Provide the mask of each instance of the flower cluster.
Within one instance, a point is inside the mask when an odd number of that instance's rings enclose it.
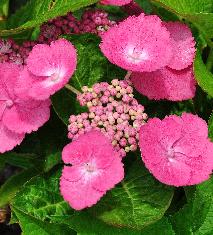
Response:
[[[208,138],[208,127],[205,121],[195,115],[185,113],[180,117],[173,115],[167,117],[162,121],[157,118],[149,119],[148,123],[140,128],[140,146],[143,160],[146,166],[153,175],[161,182],[169,185],[182,186],[198,184],[208,179],[213,169],[213,143]]]
[[[138,132],[147,119],[147,115],[144,111],[144,107],[137,102],[132,93],[133,91],[132,87],[125,81],[120,81],[115,79],[109,84],[105,82],[95,84],[92,88],[84,87],[82,88],[83,94],[79,95],[78,99],[81,106],[87,106],[89,111],[78,115],[71,115],[69,120],[70,124],[68,127],[69,133],[68,138],[75,140],[82,134],[86,133],[92,129],[99,130],[106,135],[115,148],[120,154],[121,158],[125,156],[127,152],[136,150],[138,142]]]
[[[33,47],[37,44],[49,44],[54,41],[58,39],[60,35],[67,34],[72,34],[93,33],[99,35],[101,35],[111,27],[117,23],[108,19],[108,14],[104,11],[98,9],[96,10],[88,10],[83,13],[81,20],[77,20],[70,12],[65,16],[61,17],[57,17],[56,19],[51,20],[47,23],[43,24],[40,28],[40,33],[36,41],[26,41],[21,45],[17,44],[16,42],[11,39],[5,40],[7,39],[0,39],[0,62],[10,62],[18,64],[26,64],[26,60],[29,54]]]
[[[34,47],[27,59],[27,66],[22,66],[12,63],[0,63],[0,127],[1,131],[0,138],[0,153],[13,149],[16,145],[21,143],[26,133],[30,133],[37,130],[40,127],[49,119],[50,113],[50,102],[49,97],[66,84],[72,75],[76,67],[77,59],[76,51],[71,43],[63,39],[59,39],[58,41],[52,42],[50,46],[39,44]]]
[[[138,91],[149,98],[158,100],[162,99],[166,99],[174,101],[178,101],[193,98],[195,94],[196,84],[194,77],[192,65],[195,54],[195,42],[189,27],[182,23],[178,22],[162,22],[158,16],[152,15],[147,16],[142,13],[138,17],[132,16],[127,18],[126,20],[111,28],[102,36],[102,41],[100,47],[105,56],[113,63],[127,70],[133,71],[131,78],[132,83]]]
[[[76,140],[69,144],[63,149],[62,158],[65,164],[72,164],[72,166],[65,166],[63,170],[60,182],[60,190],[65,200],[69,202],[70,206],[77,210],[80,210],[93,205],[97,203],[104,194],[122,180],[124,176],[124,171],[122,163],[118,153],[114,149],[109,140],[99,131],[93,130],[83,135],[82,135]]]

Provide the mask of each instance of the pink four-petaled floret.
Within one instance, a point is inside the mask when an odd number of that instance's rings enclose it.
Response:
[[[60,190],[62,195],[72,208],[79,210],[89,207],[97,203],[107,190],[111,189],[124,178],[124,172],[123,165],[118,153],[114,149],[112,145],[106,137],[100,131],[91,131],[82,135],[63,149],[62,158],[65,164],[72,164],[72,166],[65,166],[62,173],[60,184]]]
[[[205,121],[195,115],[191,114],[183,113],[181,117],[173,115],[167,117],[161,121],[161,120],[157,118],[149,119],[148,123],[141,127],[139,140],[142,158],[146,166],[153,175],[161,182],[169,185],[180,186],[192,185],[201,183],[209,178],[213,168],[213,143],[208,138],[208,127]]]

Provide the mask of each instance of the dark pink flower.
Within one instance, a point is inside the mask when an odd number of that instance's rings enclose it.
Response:
[[[61,179],[60,183],[60,187],[61,193],[66,201],[69,202],[70,206],[77,210],[80,210],[93,205],[97,203],[100,199],[106,192],[108,190],[112,188],[124,178],[124,172],[123,165],[120,158],[118,153],[114,149],[109,141],[101,132],[97,131],[90,131],[66,146],[63,150],[62,155],[63,161],[67,164],[72,164],[72,166],[65,166],[63,170]]]
[[[18,95],[23,98],[26,97],[26,98],[30,97],[37,100],[44,100],[48,98],[57,91],[61,89],[65,84],[67,84],[76,69],[77,59],[76,51],[74,47],[71,43],[64,39],[59,39],[59,40],[52,42],[50,46],[43,44],[37,44],[30,53],[27,59],[27,68],[21,73],[20,82],[24,88],[21,90],[19,90]]]
[[[122,6],[130,3],[132,0],[101,0],[100,3],[101,4],[105,5],[109,5]]]
[[[170,33],[173,47],[173,56],[168,66],[169,67],[173,69],[180,70],[187,68],[190,65],[192,65],[195,55],[196,50],[195,47],[195,42],[194,38],[190,29],[187,25],[180,22],[165,22],[164,25]]]
[[[163,67],[165,68],[152,72],[145,72],[141,73],[133,72],[131,76],[131,80],[133,84],[137,91],[146,96],[150,99],[160,100],[165,99],[173,101],[180,101],[190,99],[195,96],[196,86],[196,82],[194,78],[194,75],[192,67],[187,68],[179,71],[171,69],[167,67]]]
[[[48,100],[43,101],[27,100],[24,101],[15,95],[14,88],[19,89],[19,85],[17,88],[17,80],[22,67],[15,64],[9,63],[1,63],[0,66],[0,121],[1,135],[0,148],[2,152],[12,149],[15,145],[20,144],[24,137],[25,133],[30,133],[37,130],[41,126],[49,119],[50,113],[50,101]]]
[[[149,119],[148,123],[140,128],[140,147],[143,161],[151,173],[161,182],[169,185],[182,186],[198,184],[208,179],[213,170],[213,145],[208,138],[208,128],[206,122],[197,116],[195,115],[185,113],[180,117],[173,115],[167,117],[161,121],[161,120],[157,118]]]
[[[163,67],[168,64],[172,56],[172,45],[171,41],[170,34],[167,29],[163,26],[162,22],[158,16],[154,15],[145,16],[144,14],[140,14],[139,17],[131,16],[119,24],[111,28],[103,34],[102,38],[102,42],[100,45],[100,47],[105,56],[113,63],[127,70],[139,72],[147,72],[154,71]]]

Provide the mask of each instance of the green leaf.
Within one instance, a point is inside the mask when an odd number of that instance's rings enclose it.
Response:
[[[21,172],[16,174],[11,177],[1,186],[0,191],[0,207],[2,207],[8,204],[19,190],[21,189],[24,184],[34,176],[40,173],[39,172],[39,171],[34,168],[33,169],[29,169],[21,171]]]
[[[0,157],[0,161],[5,161],[3,162],[17,167],[19,167],[25,169],[33,167],[38,167],[41,162],[38,155],[27,153],[22,153],[10,152],[6,152],[8,153],[1,154]]]
[[[172,217],[171,221],[177,235],[183,235],[181,234],[188,235],[192,235],[190,234],[197,235],[209,235],[213,234],[213,226],[212,222],[213,212],[213,178],[212,178],[207,181],[201,184],[196,186],[195,192],[191,194],[191,200],[178,212]]]
[[[179,17],[184,18],[189,21],[193,23],[203,34],[211,45],[212,45],[211,39],[213,36],[213,1],[211,0],[180,0],[176,0],[175,2],[172,0],[151,0],[151,1],[156,3],[165,8],[178,15]]]
[[[125,71],[112,64],[104,57],[99,48],[100,38],[93,34],[85,34],[81,35],[66,36],[65,38],[73,43],[77,49],[78,57],[77,69],[70,81],[70,84],[78,90],[81,91],[82,86],[87,86],[91,87],[95,83],[103,81],[109,81],[116,77],[120,78],[124,78]],[[76,95],[67,89],[63,89],[52,97],[52,101],[54,109],[63,122],[67,125],[70,114],[77,114],[88,110],[84,107],[80,106],[76,99]]]
[[[64,201],[60,194],[59,189],[59,179],[61,174],[61,170],[54,171],[54,169],[46,174],[32,178],[29,182],[25,184],[23,188],[18,192],[13,200],[12,205],[15,208],[38,219],[49,222],[53,221],[53,218],[60,216],[65,216],[72,215],[74,211],[70,209],[69,205]]]
[[[67,224],[76,231],[82,233],[86,231],[91,234],[95,231],[97,232],[99,228],[103,228],[118,232],[131,231],[128,229],[140,229],[161,219],[170,202],[173,195],[173,188],[161,184],[155,180],[153,178],[144,168],[142,164],[135,163],[128,172],[125,180],[115,188],[107,193],[95,207],[79,212],[72,210],[68,204],[62,198],[59,191],[59,179],[61,175],[61,170],[53,170],[45,175],[35,177],[27,183],[24,186],[16,195],[12,203],[13,207],[37,219],[44,221],[56,223],[63,223]]]
[[[197,52],[196,57],[194,63],[194,67],[195,77],[200,87],[207,93],[212,97],[213,97],[213,76],[211,72],[207,70],[206,66],[203,61],[202,58],[201,53],[198,49]]]
[[[143,162],[135,162],[130,168],[127,173],[124,180],[116,187],[107,193],[105,197],[95,206],[88,210],[98,218],[108,224],[115,226],[123,227],[127,227],[135,229],[141,229],[146,226],[162,218],[165,212],[170,205],[173,195],[173,187],[169,187],[160,183],[152,177],[150,173],[146,170],[142,163]]]
[[[9,1],[10,0],[1,0],[0,3],[0,17],[6,17],[8,15]]]
[[[56,17],[64,15],[68,12],[72,12],[84,7],[88,6],[97,2],[99,0],[42,0],[44,1],[36,0],[30,0],[13,15],[9,18],[8,24],[9,28],[8,30],[3,30],[0,32],[0,36],[8,36],[10,35],[19,33],[30,28],[36,27],[36,26],[40,25],[45,22]]]
[[[28,215],[21,211],[13,207],[12,209],[15,214],[18,221],[21,227],[23,235],[51,235],[55,234],[66,235],[71,235],[76,234],[76,232],[72,230],[67,226],[63,224],[55,224],[41,221],[29,215]]]
[[[209,137],[213,142],[213,112],[212,115],[211,115],[209,120],[208,123]]]

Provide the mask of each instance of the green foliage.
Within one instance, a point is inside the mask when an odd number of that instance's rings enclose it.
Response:
[[[203,61],[202,58],[201,53],[198,49],[197,51],[197,54],[195,59],[194,66],[195,77],[200,87],[212,97],[213,97],[213,76],[211,72],[207,70],[206,66]]]
[[[209,133],[209,137],[213,142],[213,112],[212,115],[210,117],[208,124]]]
[[[178,212],[171,218],[171,220],[174,229],[177,235],[189,235],[193,234],[194,235],[211,235],[213,232],[212,215],[213,217],[213,177],[207,181],[197,186],[196,187],[195,192],[190,194],[189,200],[187,204]]]
[[[210,45],[213,45],[211,41],[211,39],[213,36],[213,4],[212,0],[181,0],[176,0],[175,2],[172,0],[150,0],[155,3],[156,3],[174,13],[180,17],[185,19],[193,23],[203,34],[207,40]]]
[[[11,177],[1,186],[0,191],[0,207],[2,207],[8,204],[15,195],[19,189],[23,186],[23,184],[29,180],[34,176],[40,173],[39,172],[37,169],[33,168],[29,168],[29,169],[21,171],[21,172],[16,174]]]
[[[129,228],[139,230],[150,224],[155,222],[162,218],[165,211],[169,206],[173,195],[173,188],[165,186],[156,181],[145,169],[141,163],[135,162],[128,171],[125,180],[114,189],[108,192],[106,196],[93,208],[86,210],[85,214],[81,212],[74,212],[65,201],[64,201],[59,192],[59,179],[61,174],[61,170],[53,170],[49,173],[41,176],[37,176],[24,185],[23,189],[18,192],[12,202],[12,206],[28,215],[32,216],[39,220],[56,223],[65,223],[78,232],[82,232],[79,227],[85,227],[84,223],[86,223],[84,219],[78,219],[82,216],[87,218],[91,218],[91,216],[100,223],[100,227],[104,226],[107,227],[112,227]],[[79,221],[77,225],[75,221]],[[93,221],[88,222],[89,224],[93,222]],[[150,229],[156,229],[151,227],[150,227]],[[168,226],[163,224],[162,226]],[[88,225],[88,227],[93,228]]]
[[[83,7],[85,7],[92,4],[97,2],[97,0],[76,0],[72,1],[68,0],[42,0],[44,1],[36,0],[30,0],[13,15],[9,18],[8,23],[8,30],[3,30],[0,32],[0,36],[7,36],[19,33],[30,28],[36,27],[37,26],[55,17],[64,15],[68,12],[73,12]]]
[[[70,84],[78,90],[81,91],[81,86],[86,86],[91,87],[95,83],[103,81],[109,81],[116,77],[123,78],[125,73],[123,70],[111,64],[103,55],[100,51],[99,47],[100,39],[96,35],[90,34],[85,34],[81,35],[66,36],[65,38],[73,43],[77,49],[78,57],[77,69],[74,75],[70,80]],[[70,91],[64,88],[52,97],[52,102],[54,109],[58,115],[65,124],[68,124],[68,120],[71,113],[76,114],[82,112],[86,110],[86,108],[80,106],[76,100],[76,96]]]
[[[136,162],[129,168],[127,173],[125,177],[124,181],[115,188],[108,192],[106,196],[95,206],[91,209],[91,213],[93,213],[101,220],[105,222],[114,226],[125,227],[136,229],[141,229],[149,224],[154,222],[162,217],[169,206],[173,196],[173,188],[161,184],[151,176],[149,172],[143,166],[142,162]]]
[[[15,213],[17,220],[21,226],[22,232],[23,235],[51,235],[55,234],[66,235],[72,235],[76,234],[76,232],[70,229],[68,226],[60,224],[56,224],[44,222],[24,213],[21,211],[17,209],[13,208],[13,213]]]

